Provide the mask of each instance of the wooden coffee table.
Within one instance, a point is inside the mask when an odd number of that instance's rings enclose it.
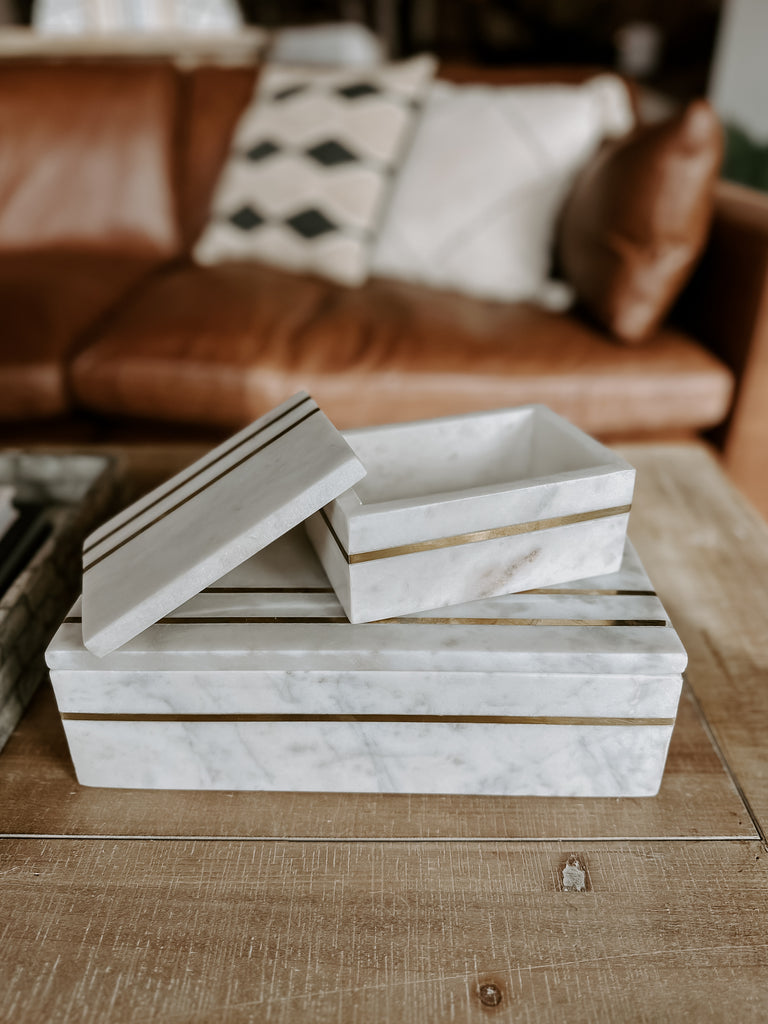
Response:
[[[163,1022],[363,1022],[367,1024],[498,1020],[512,1022],[767,1021],[768,1004],[768,529],[733,491],[703,446],[626,448],[625,454],[638,468],[638,490],[630,531],[691,658],[662,791],[655,799],[608,800],[353,795],[141,792],[79,788],[75,779],[49,687],[42,689],[0,759],[0,1019],[15,1022]],[[154,454],[156,472],[173,470],[197,452]]]

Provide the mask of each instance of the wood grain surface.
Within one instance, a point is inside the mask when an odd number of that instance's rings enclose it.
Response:
[[[768,942],[764,913],[768,891],[765,850],[756,841],[579,844],[229,842],[109,841],[9,840],[4,851],[3,1006],[7,1022],[162,1024],[278,1024],[466,1022],[629,1024],[636,1022],[764,1022],[768,1017]],[[574,857],[585,869],[586,891],[563,891],[563,867]],[[490,982],[503,996],[495,1008],[482,1005],[477,991]]]
[[[721,474],[713,458],[703,446],[678,446],[624,449],[624,454],[638,469],[638,486],[629,531],[689,654],[688,679],[719,746],[759,824],[764,840],[768,826],[768,527]]]
[[[625,450],[638,469],[638,493],[630,527],[633,538],[689,652],[690,667],[661,794],[645,801],[144,792],[88,789],[77,786],[49,689],[42,691],[0,759],[0,1021],[21,1024],[320,1022],[402,1024],[485,1021],[594,1023],[768,1021],[768,848],[768,530],[734,494],[703,447],[675,446]],[[160,476],[194,457],[193,451],[148,460]]]

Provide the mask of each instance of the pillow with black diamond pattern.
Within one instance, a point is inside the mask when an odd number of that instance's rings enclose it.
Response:
[[[434,59],[426,55],[401,62],[369,68],[330,69],[268,65],[261,75],[254,97],[235,129],[231,151],[215,190],[210,219],[193,252],[197,261],[204,264],[253,259],[299,272],[311,272],[347,285],[360,285],[367,277],[372,247],[394,177],[411,135],[414,120],[434,74]]]

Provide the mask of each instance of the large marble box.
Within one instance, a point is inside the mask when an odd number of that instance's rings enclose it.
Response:
[[[300,529],[290,532],[113,653],[98,659],[83,646],[79,603],[71,612],[50,645],[46,658],[78,778],[85,785],[121,787],[601,796],[649,796],[659,787],[678,703],[686,654],[632,547],[628,544],[618,573],[371,624],[351,625]]]
[[[366,476],[307,520],[305,525],[313,545],[351,622],[367,622],[617,571],[622,558],[634,485],[635,470],[624,460],[545,407],[534,405],[471,415],[347,431],[343,435],[367,470]]]

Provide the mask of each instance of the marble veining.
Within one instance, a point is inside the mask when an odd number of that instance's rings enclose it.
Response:
[[[349,565],[320,515],[313,516],[304,525],[351,622],[361,623],[533,588],[538,588],[615,571],[620,567],[628,518],[626,514],[601,520],[565,526],[534,533],[433,550],[415,552],[395,557]]]
[[[572,674],[348,670],[332,672],[306,670],[284,671],[103,671],[57,670],[51,675],[61,713],[165,715],[172,714],[217,715],[237,714],[446,715],[625,718],[675,718],[681,684],[681,675],[640,676]]]
[[[590,797],[653,796],[659,788],[672,726],[592,726],[399,723],[248,723],[230,724],[94,722],[72,721],[64,723],[79,781],[85,785],[140,788],[290,790],[352,792],[586,796]]]

